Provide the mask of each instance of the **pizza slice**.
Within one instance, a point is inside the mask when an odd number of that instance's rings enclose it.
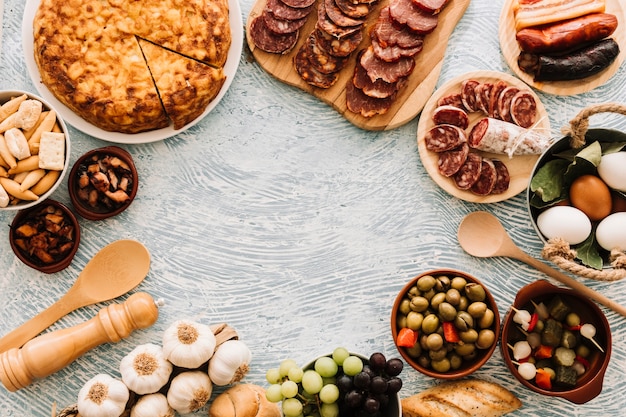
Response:
[[[175,129],[180,129],[201,115],[210,103],[218,94],[226,78],[222,68],[215,68],[152,43],[138,37],[139,43],[166,112],[173,124]]]

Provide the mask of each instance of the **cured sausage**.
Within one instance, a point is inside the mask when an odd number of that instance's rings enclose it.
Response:
[[[553,56],[532,54],[524,52],[521,53],[518,59],[518,66],[525,72],[532,75],[535,81],[560,81],[581,79],[599,73],[610,65],[620,53],[619,45],[612,39],[608,38],[591,45],[562,56]]]
[[[307,7],[303,7],[297,8],[289,6],[282,1],[284,0],[268,0],[266,5],[266,9],[272,12],[277,18],[285,20],[298,20],[307,17],[313,9],[313,4]]]
[[[470,191],[476,195],[485,196],[491,194],[492,191],[496,183],[497,177],[497,172],[494,164],[490,158],[482,157],[480,176],[477,181],[470,187]]]
[[[323,0],[328,18],[332,21],[338,26],[342,27],[346,27],[359,26],[363,24],[365,20],[362,18],[354,18],[347,15],[339,8],[334,0]]]
[[[396,45],[402,48],[411,48],[422,47],[424,40],[424,35],[418,34],[410,30],[405,26],[400,26],[394,22],[390,15],[388,5],[387,7],[382,8],[372,32],[372,34],[376,36],[381,44],[385,46]]]
[[[467,142],[467,136],[464,130],[455,125],[436,125],[425,134],[424,140],[426,148],[430,151],[437,152],[437,153],[447,151],[456,148],[466,142]]]
[[[265,23],[265,19],[262,15],[258,15],[250,24],[250,35],[255,46],[264,51],[270,53],[283,54],[287,53],[296,45],[298,38],[298,31],[284,34],[277,34],[271,31]]]
[[[298,50],[297,54],[294,57],[294,66],[297,72],[304,81],[311,85],[321,88],[329,88],[334,85],[338,78],[338,74],[336,72],[325,74],[317,70],[312,64],[308,57],[306,44],[303,44]]]
[[[307,17],[301,18],[297,20],[287,20],[277,17],[273,12],[266,8],[261,15],[264,18],[265,24],[269,30],[277,34],[286,34],[293,33],[299,30],[307,21]]]
[[[465,111],[467,110],[464,105],[460,93],[454,93],[443,97],[438,100],[437,105],[438,106],[450,105],[456,107]]]
[[[396,22],[402,25],[405,25],[415,32],[421,34],[427,34],[432,32],[438,25],[438,16],[426,12],[419,8],[413,1],[399,0],[391,0],[389,4],[389,10],[391,18]]]
[[[346,105],[349,110],[354,113],[360,114],[364,117],[372,117],[376,115],[381,115],[386,113],[392,105],[395,98],[395,95],[385,98],[376,98],[368,96],[361,90],[354,86],[353,81],[348,81],[346,85]]]
[[[358,30],[346,36],[340,38],[330,35],[317,27],[314,31],[315,35],[320,46],[331,55],[338,57],[346,57],[356,50],[363,39],[363,35],[362,31]]]
[[[476,102],[478,109],[482,111],[483,113],[488,114],[489,112],[489,108],[491,92],[493,85],[494,84],[487,82],[483,83],[479,83],[475,89]]]
[[[313,6],[315,4],[315,0],[280,0],[285,4],[290,7],[297,8],[305,8]]]
[[[373,47],[370,45],[361,56],[360,63],[367,72],[371,80],[374,82],[378,79],[381,79],[389,83],[393,83],[397,81],[401,78],[409,76],[412,72],[415,66],[415,61],[413,58],[403,57],[393,62],[387,62],[382,60],[375,55],[373,51]]]
[[[489,102],[489,110],[488,114],[490,117],[501,118],[499,110],[498,101],[501,94],[508,86],[508,84],[502,80],[498,80],[493,86],[491,90]]]
[[[618,21],[615,15],[604,13],[593,13],[584,16],[552,24],[526,28],[519,31],[516,35],[516,39],[522,51],[534,54],[547,54],[559,52],[563,52],[574,49],[582,45],[598,41],[613,34],[617,27]]]
[[[347,63],[347,58],[333,56],[329,54],[322,48],[321,48],[316,35],[313,31],[309,36],[305,44],[307,49],[306,51],[307,57],[313,67],[318,71],[324,74],[329,74],[340,71]]]
[[[394,83],[388,83],[380,79],[372,82],[367,73],[360,63],[360,61],[357,57],[353,79],[352,80],[353,84],[365,94],[371,97],[380,98],[385,98],[393,96],[402,85],[404,78]]]
[[[317,23],[317,27],[326,33],[337,38],[342,38],[349,35],[354,34],[354,32],[361,30],[361,26],[348,26],[344,27],[336,24],[329,18],[325,5],[325,1],[320,1],[318,7],[317,12],[318,16]]]
[[[432,118],[436,125],[443,124],[449,124],[457,126],[462,129],[466,129],[469,125],[469,116],[464,110],[452,105],[441,105],[436,108],[433,113]]]
[[[499,118],[505,121],[512,122],[512,118],[510,112],[511,106],[511,102],[514,96],[519,92],[519,88],[513,86],[509,86],[500,93],[498,100],[498,110]]]
[[[514,124],[497,119],[485,117],[477,122],[471,130],[468,139],[469,146],[475,149],[498,154],[517,155],[540,154],[549,146],[550,142],[549,138],[542,135],[536,131],[524,128]]]
[[[369,13],[370,9],[370,5],[367,3],[355,3],[351,0],[335,0],[337,7],[346,15],[352,18],[358,19],[367,17]]]
[[[514,95],[511,101],[510,110],[511,118],[515,124],[524,128],[530,128],[536,122],[537,116],[537,104],[533,95],[528,90],[521,90]]]
[[[429,13],[434,14],[438,14],[445,6],[449,0],[411,0],[415,1],[416,5],[423,10]]]
[[[475,80],[468,79],[463,81],[461,85],[461,96],[462,102],[465,107],[469,112],[473,112],[479,110],[475,92],[476,88],[480,83]]]
[[[440,153],[439,152],[438,165],[438,170],[440,174],[446,177],[450,177],[457,173],[467,158],[470,149],[468,144],[465,142],[456,148]]]
[[[456,187],[462,190],[469,190],[477,182],[480,177],[482,168],[482,156],[474,152],[470,152],[460,169],[454,175],[453,177]]]
[[[496,169],[497,176],[495,185],[491,191],[491,194],[500,194],[508,190],[510,182],[510,175],[508,169],[504,163],[496,159],[492,160]]]
[[[398,45],[385,45],[377,38],[376,32],[371,32],[371,43],[374,52],[377,57],[387,62],[393,62],[398,60],[402,57],[412,57],[419,53],[422,49],[422,45],[412,48],[403,48]]]

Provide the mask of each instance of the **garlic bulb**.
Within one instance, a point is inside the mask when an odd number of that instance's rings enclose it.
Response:
[[[239,340],[228,340],[218,346],[209,362],[208,371],[209,377],[214,384],[218,386],[223,386],[240,381],[249,370],[248,366],[251,360],[251,352],[245,343]]]
[[[141,395],[155,393],[168,382],[173,366],[170,362],[166,360],[161,347],[151,343],[138,346],[121,360],[120,365],[120,371],[122,380],[130,390]]]
[[[77,407],[79,414],[83,417],[117,417],[121,416],[125,409],[126,404],[129,398],[129,391],[127,387],[123,382],[105,374],[98,374],[88,381],[81,389],[78,394]]]
[[[199,409],[205,405],[211,397],[212,389],[212,385],[211,381],[206,373],[201,371],[187,371],[181,373],[172,379],[170,386],[167,393],[167,400],[170,406],[180,414],[185,414],[190,413]]]
[[[130,413],[130,417],[174,417],[175,413],[168,403],[167,398],[162,393],[153,393],[141,397],[133,407]]]
[[[163,334],[163,351],[166,358],[176,366],[192,369],[198,368],[212,357],[216,344],[216,338],[209,326],[188,320],[178,320],[171,325]]]

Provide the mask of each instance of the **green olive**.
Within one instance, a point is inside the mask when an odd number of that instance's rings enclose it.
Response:
[[[439,319],[436,314],[430,314],[425,317],[424,318],[422,324],[422,332],[426,334],[430,334],[436,332],[440,324]]]
[[[444,275],[441,275],[436,278],[437,283],[436,281],[435,289],[439,292],[445,292],[450,288],[450,284],[451,282],[448,276]]]
[[[486,293],[484,287],[477,283],[469,282],[471,283],[466,284],[465,288],[465,292],[470,301],[484,301],[486,297]]]
[[[419,278],[417,282],[417,287],[420,291],[425,292],[429,291],[430,290],[434,287],[436,283],[436,279],[432,276],[431,275],[427,275]]]
[[[432,333],[428,335],[426,343],[430,351],[435,351],[440,350],[443,346],[444,342],[442,337],[440,334],[436,333]]]
[[[451,304],[447,302],[441,302],[443,303],[439,304],[438,311],[440,317],[442,321],[453,321],[457,315],[457,311],[455,307]]]
[[[466,311],[469,304],[469,301],[467,297],[463,295],[460,298],[458,306],[457,304],[457,309],[460,311]]]
[[[431,362],[431,366],[434,371],[442,373],[448,372],[450,370],[451,366],[449,359],[444,357],[443,359],[439,360],[438,361],[434,360]]]
[[[457,344],[454,349],[455,353],[459,355],[464,358],[471,354],[475,351],[476,347],[473,343],[465,343],[461,344]]]
[[[545,322],[542,320],[538,320],[533,331],[539,333],[541,333],[543,330],[545,326]]]
[[[399,308],[398,307],[399,312],[405,315],[409,313],[411,311],[410,306],[410,300],[407,298],[403,298],[400,303]]]
[[[431,300],[433,297],[437,292],[433,289],[430,290],[426,292],[422,293],[422,296],[426,298],[427,300]]]
[[[580,357],[586,358],[590,355],[591,351],[590,351],[589,347],[583,344],[581,344],[577,346],[576,351],[577,355],[582,356]]]
[[[425,297],[421,296],[416,296],[411,299],[410,304],[410,308],[412,311],[419,312],[424,312],[429,306],[429,302]]]
[[[479,328],[488,328],[492,326],[495,320],[495,316],[494,312],[490,309],[487,309],[482,317],[478,320],[478,324]]]
[[[482,329],[478,334],[478,338],[476,342],[476,347],[480,349],[487,349],[492,346],[495,342],[495,334],[492,330],[488,329]]]
[[[467,311],[472,317],[477,318],[481,318],[485,313],[487,309],[487,305],[483,302],[473,302],[468,306]]]
[[[467,331],[461,332],[459,334],[459,338],[465,343],[475,343],[478,338],[478,333],[475,329],[471,328],[473,329],[468,329]]]
[[[446,293],[446,298],[445,296],[446,301],[452,305],[457,306],[460,302],[461,295],[460,291],[454,288],[450,288]]]
[[[419,337],[419,344],[422,350],[427,351],[428,349],[427,342],[426,344],[428,335],[422,332],[422,333]]]
[[[413,347],[407,348],[405,348],[405,349],[407,353],[410,357],[415,358],[419,357],[422,353],[423,351],[419,343],[416,343]]]
[[[465,287],[468,281],[464,278],[459,276],[455,276],[451,281],[451,287],[457,289],[458,291],[462,291]]]
[[[407,293],[408,298],[410,299],[416,296],[418,296],[422,294],[416,285],[414,286],[412,286]]]
[[[461,332],[466,331],[474,327],[474,320],[472,316],[465,311],[459,311],[456,316],[454,322],[457,329]]]
[[[580,325],[581,321],[580,316],[579,318],[578,314],[572,312],[567,315],[565,319],[565,323],[570,327],[574,327]]]
[[[438,310],[439,305],[443,302],[445,301],[445,293],[440,292],[436,294],[435,294],[430,301],[431,306],[434,310]]]
[[[407,324],[407,316],[402,314],[398,314],[400,315],[397,315],[396,320],[397,327],[400,328],[408,327]]]
[[[431,360],[432,361],[438,361],[443,359],[447,357],[448,351],[444,348],[442,348],[438,350],[430,350],[428,353]]]
[[[423,320],[424,317],[422,313],[414,312],[416,311],[411,311],[406,317],[406,327],[407,327],[413,330],[420,330]]]
[[[453,353],[448,356],[448,358],[450,362],[451,369],[455,370],[460,368],[462,364],[463,360],[461,356],[456,353]]]
[[[429,359],[428,355],[423,354],[419,356],[417,360],[417,363],[424,368],[430,368],[431,364],[430,357]]]

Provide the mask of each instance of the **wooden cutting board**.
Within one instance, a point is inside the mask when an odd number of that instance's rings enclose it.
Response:
[[[293,58],[310,33],[314,30],[317,19],[316,9],[311,13],[305,26],[300,30],[300,36],[297,45],[288,53],[283,55],[267,53],[255,47],[250,37],[250,25],[254,18],[261,15],[267,0],[258,0],[253,7],[247,19],[246,34],[247,42],[257,62],[265,71],[285,83],[297,87],[330,105],[354,125],[367,130],[388,130],[396,128],[408,122],[418,115],[433,92],[440,74],[449,37],[469,5],[470,0],[451,0],[440,14],[437,28],[425,38],[423,49],[416,57],[416,66],[406,85],[398,94],[394,103],[387,113],[369,118],[353,113],[346,108],[346,100],[345,87],[347,82],[351,82],[354,71],[357,51],[352,54],[349,63],[342,70],[336,83],[330,89],[323,89],[311,86],[303,81],[293,67]],[[388,0],[381,0],[371,11],[364,26],[364,38],[358,50],[367,48],[370,43],[368,33],[377,20],[380,10],[388,4]]]

